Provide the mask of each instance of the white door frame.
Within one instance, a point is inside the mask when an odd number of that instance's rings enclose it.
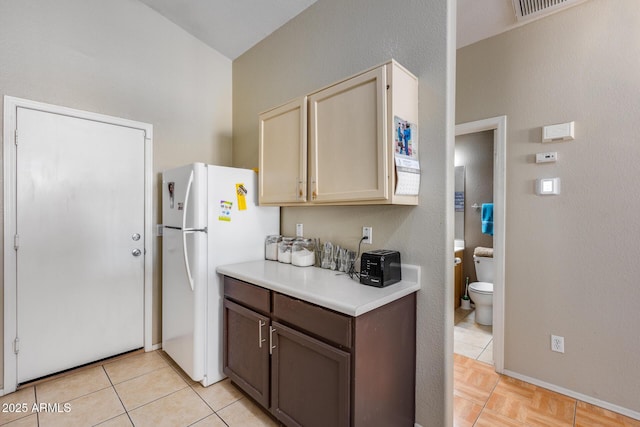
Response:
[[[4,338],[3,342],[4,364],[4,389],[0,391],[0,395],[16,391],[17,382],[17,356],[14,351],[14,344],[17,328],[17,296],[16,255],[13,236],[16,232],[16,167],[16,148],[15,141],[17,113],[18,107],[41,111],[143,130],[145,134],[144,174],[145,178],[144,262],[144,351],[152,351],[152,261],[153,257],[152,238],[152,184],[153,176],[152,147],[153,125],[85,111],[83,111],[14,97],[4,96],[4,130],[3,134],[4,214]]]
[[[504,341],[505,297],[505,272],[506,194],[506,146],[507,116],[500,116],[482,120],[456,125],[456,136],[492,130],[494,131],[494,169],[493,178],[494,210],[494,265],[495,269],[493,303],[493,354],[495,372],[504,373]]]

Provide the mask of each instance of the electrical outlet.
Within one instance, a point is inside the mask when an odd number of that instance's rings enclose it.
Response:
[[[303,237],[303,224],[296,224],[296,236],[299,237]]]
[[[372,244],[372,227],[363,227],[362,232],[362,237],[364,237],[363,243],[370,244]]]
[[[559,336],[551,335],[551,347],[552,351],[562,353],[564,353],[564,337]]]

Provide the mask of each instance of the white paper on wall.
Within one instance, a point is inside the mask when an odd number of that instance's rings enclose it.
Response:
[[[395,195],[418,195],[420,184],[420,172],[418,160],[403,158],[397,155],[395,158],[397,179]]]

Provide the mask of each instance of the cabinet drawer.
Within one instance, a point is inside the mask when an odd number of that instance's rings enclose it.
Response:
[[[225,276],[224,281],[224,296],[243,305],[265,314],[269,314],[270,310],[270,291],[266,289],[229,277]]]
[[[273,316],[278,319],[306,332],[324,339],[343,347],[351,348],[352,344],[352,318],[338,313],[333,312],[318,306],[283,295],[278,293],[274,293],[273,304]]]

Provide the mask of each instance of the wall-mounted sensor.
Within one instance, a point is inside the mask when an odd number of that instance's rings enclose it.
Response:
[[[560,195],[560,178],[541,178],[536,180],[536,194],[541,195]]]
[[[536,163],[556,162],[558,157],[558,156],[557,152],[548,152],[544,153],[537,153],[536,156]]]
[[[542,142],[554,142],[565,141],[574,139],[574,121],[566,123],[544,126],[542,132]]]

